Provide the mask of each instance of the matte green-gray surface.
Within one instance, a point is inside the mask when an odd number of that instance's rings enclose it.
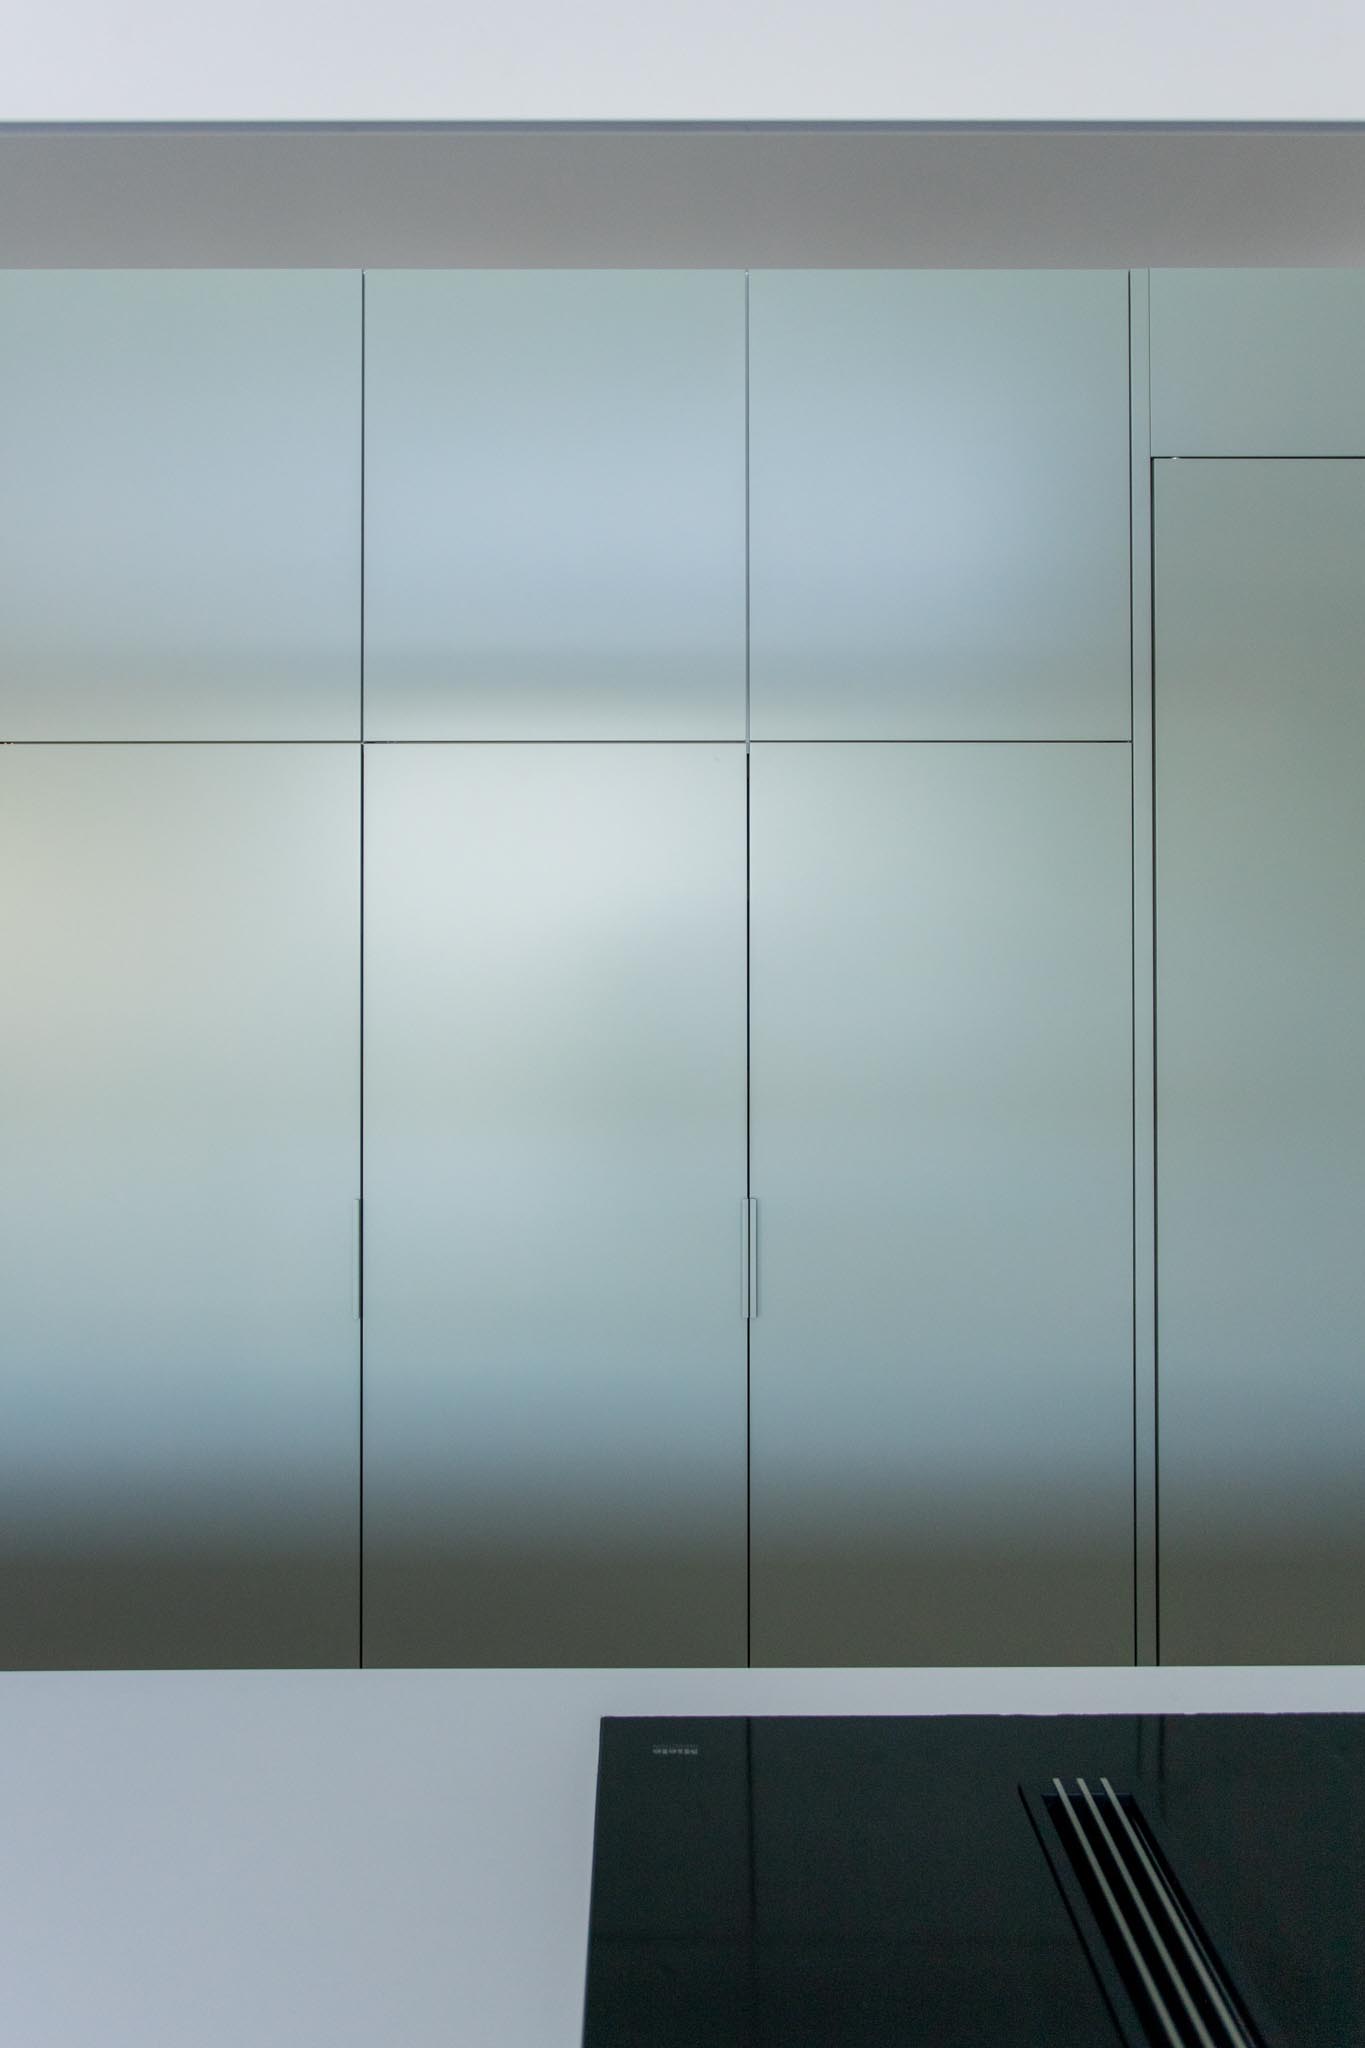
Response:
[[[242,271],[0,271],[0,740],[300,740],[360,737],[360,279],[357,273]]]
[[[755,272],[750,281],[752,734],[761,739],[1109,739],[1129,736],[1128,284],[1124,271],[1082,272]]]
[[[745,1179],[745,749],[702,745],[398,745],[366,748],[365,1289],[365,1662],[376,1664],[547,1665],[725,1665],[745,1660],[745,1326],[741,1310],[741,1224]]]
[[[359,1346],[353,1284],[358,1156],[359,778],[356,749],[332,746],[33,745],[0,749],[0,949],[6,962],[0,1062],[0,1666],[343,1665],[357,1660]]]
[[[1365,461],[1158,462],[1155,475],[1160,1651],[1163,1662],[1324,1663],[1365,1660],[1365,900]]]
[[[755,745],[752,758],[752,1160],[758,1211],[758,1312],[752,1336],[752,1633],[754,1662],[775,1665],[1128,1663],[1133,1653],[1130,791],[1128,749],[1119,746]]]
[[[1150,275],[1150,353],[1152,452],[1157,455],[1272,456],[1365,455],[1365,273],[1357,269],[1154,269]]]

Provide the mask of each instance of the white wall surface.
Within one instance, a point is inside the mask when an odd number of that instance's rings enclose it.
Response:
[[[311,120],[473,121],[758,120],[929,121],[1353,121],[1365,117],[1365,10],[1349,0],[1047,0],[958,0],[758,0],[461,0],[443,7],[435,0],[235,0],[12,0],[0,21],[0,122]]]

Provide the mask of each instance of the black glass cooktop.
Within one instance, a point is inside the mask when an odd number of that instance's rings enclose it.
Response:
[[[614,1719],[602,1721],[586,1998],[584,2048],[1100,2048],[1346,2048],[1365,2043],[1365,1715]]]

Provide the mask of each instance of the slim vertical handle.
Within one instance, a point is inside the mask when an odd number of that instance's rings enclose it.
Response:
[[[742,1312],[745,1320],[753,1320],[757,1313],[757,1198],[748,1197],[743,1201]]]
[[[353,1267],[353,1312],[355,1319],[360,1320],[363,1314],[363,1201],[357,1196],[354,1205]]]

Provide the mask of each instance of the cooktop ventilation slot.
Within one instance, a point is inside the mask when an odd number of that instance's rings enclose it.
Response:
[[[1070,1867],[1151,2043],[1158,2048],[1266,2048],[1229,1979],[1193,1915],[1133,1797],[1116,1793],[1108,1778],[1101,1777],[1095,1790],[1081,1777],[1068,1786],[1058,1777],[1042,1802],[1060,1838]]]

